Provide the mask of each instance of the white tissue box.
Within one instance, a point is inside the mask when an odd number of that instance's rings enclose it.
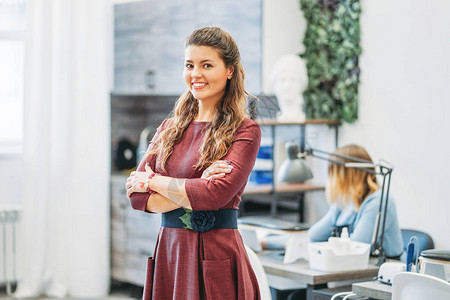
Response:
[[[311,269],[315,269],[321,271],[342,271],[364,269],[368,266],[371,244],[352,241],[350,243],[349,249],[342,250],[332,246],[330,242],[310,243],[309,246],[309,265]]]

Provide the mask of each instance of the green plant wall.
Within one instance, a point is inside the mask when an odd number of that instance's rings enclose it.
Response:
[[[361,10],[359,0],[300,0],[300,5],[307,22],[307,26],[303,42],[305,47],[305,52],[300,55],[304,60],[307,66],[309,83],[307,88],[304,92],[306,118],[314,118],[337,119],[350,124],[358,118],[358,90],[360,69],[359,68],[359,57],[361,53],[360,40],[360,26],[359,22]]]

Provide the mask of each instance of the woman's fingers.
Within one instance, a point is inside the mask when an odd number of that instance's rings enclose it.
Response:
[[[232,170],[232,168],[224,167],[218,167],[214,168],[210,174],[213,175],[223,173],[230,173]]]
[[[146,164],[145,166],[146,172],[136,171],[131,172],[129,177],[128,177],[126,182],[125,187],[127,191],[127,196],[129,197],[132,193],[137,192],[146,192],[147,188],[145,186],[145,182],[148,178],[149,172],[153,173],[150,166]]]
[[[130,182],[126,184],[127,195],[128,197],[133,193],[136,191],[136,182],[132,181],[134,182]]]
[[[224,174],[226,173],[219,173],[221,174],[212,175],[207,178],[208,179],[210,180],[220,178],[226,175]]]
[[[223,163],[218,163],[209,167],[212,168],[212,172],[217,173],[228,172],[229,174],[233,168],[233,166],[229,164]]]
[[[127,190],[131,188],[134,184],[134,183],[137,173],[138,172],[135,171],[131,172],[129,177],[127,178],[126,183],[126,188]]]
[[[209,167],[215,167],[219,166],[224,167],[231,166],[231,162],[229,161],[220,160],[218,161],[217,161],[210,165],[212,166]]]
[[[132,183],[133,177],[128,177],[126,183],[126,189],[129,189],[132,185]]]
[[[146,163],[145,166],[145,171],[148,173],[153,173],[153,170],[151,168],[150,163]]]
[[[229,161],[216,161],[203,172],[202,177],[202,178],[207,179],[213,179],[222,177],[226,174],[231,172],[233,168]]]
[[[220,163],[222,164],[217,164],[213,166],[210,166],[213,168],[217,170],[218,169],[230,169],[230,170],[234,167],[228,164]]]

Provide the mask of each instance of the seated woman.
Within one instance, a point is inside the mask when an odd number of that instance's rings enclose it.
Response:
[[[330,205],[328,212],[316,223],[310,227],[309,232],[310,240],[313,242],[327,241],[336,228],[348,227],[351,240],[367,243],[371,243],[374,232],[375,222],[378,212],[381,199],[381,191],[375,174],[370,173],[354,168],[345,167],[334,163],[330,163],[328,169],[328,181],[326,187],[326,198]],[[397,216],[395,203],[391,195],[388,200],[383,246],[387,257],[399,257],[403,252],[403,242]],[[369,155],[365,149],[356,145],[348,145],[335,150],[334,153],[366,160],[372,161]],[[350,161],[340,158],[332,158],[339,161],[348,162]]]

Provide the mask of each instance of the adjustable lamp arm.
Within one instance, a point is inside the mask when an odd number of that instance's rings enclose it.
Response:
[[[378,165],[370,161],[340,154],[326,152],[321,150],[309,148],[305,150],[306,155],[312,156],[316,158],[324,160],[340,165],[351,168],[356,168],[369,173],[378,174],[377,172],[367,168],[376,168]],[[340,161],[330,158],[330,156],[344,159],[352,161],[350,162],[344,162]],[[323,156],[323,154],[327,156]]]
[[[385,165],[380,165],[380,173],[383,177],[383,182],[382,186],[381,199],[378,213],[377,215],[375,231],[373,238],[373,250],[372,254],[378,256],[378,261],[377,265],[380,265],[385,262],[386,257],[384,251],[383,244],[385,228],[387,211],[389,196],[391,175],[394,168],[383,166]],[[383,222],[381,228],[381,235],[379,239],[377,238],[380,230],[381,214],[383,211]],[[384,204],[384,212],[383,209],[383,202]]]

